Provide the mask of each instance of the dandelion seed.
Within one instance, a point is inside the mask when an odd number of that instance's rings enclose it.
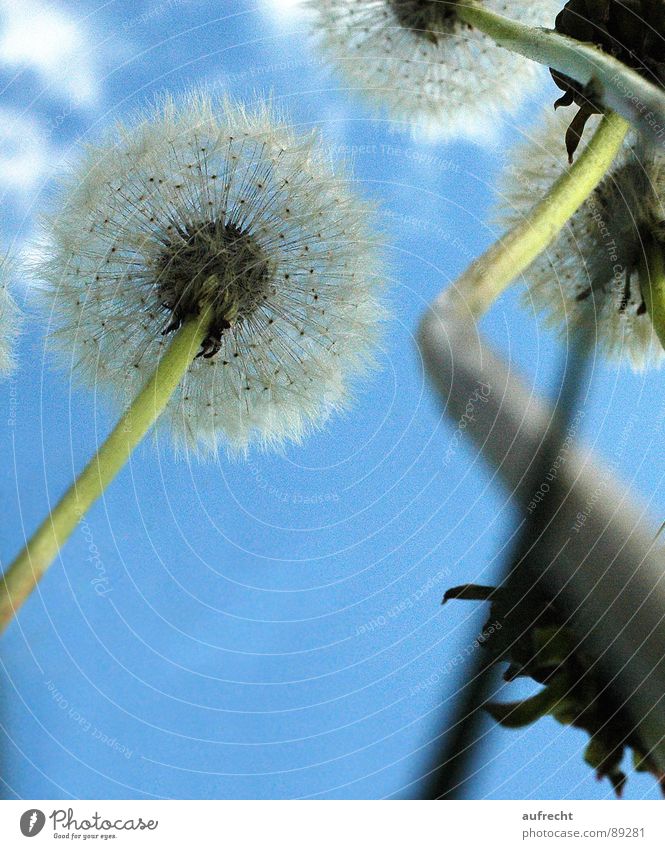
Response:
[[[0,375],[5,376],[11,373],[16,364],[15,357],[15,343],[20,331],[21,314],[10,292],[9,285],[9,279],[12,273],[14,264],[9,256],[0,257]]]
[[[226,100],[218,104],[196,94],[178,106],[168,99],[130,127],[121,127],[98,146],[89,147],[65,183],[57,213],[48,221],[48,257],[38,265],[56,322],[55,338],[71,365],[89,384],[102,383],[124,404],[135,395],[154,369],[171,335],[187,319],[209,308],[212,318],[200,351],[161,417],[180,447],[215,450],[220,442],[241,451],[255,441],[265,446],[298,439],[348,400],[350,380],[371,364],[371,354],[384,313],[379,297],[384,277],[376,239],[371,228],[372,208],[353,194],[347,175],[336,173],[314,134],[300,138],[264,104],[250,110]]]
[[[597,346],[611,359],[628,358],[636,371],[658,363],[663,359],[662,347],[655,333],[642,296],[638,271],[647,243],[653,238],[665,245],[665,156],[657,151],[646,151],[636,137],[632,137],[607,175],[573,217],[551,247],[532,264],[525,274],[528,289],[524,302],[545,314],[549,324],[560,328],[562,335],[594,327]],[[564,136],[571,116],[559,113],[550,116],[529,142],[515,149],[501,189],[500,223],[511,226],[528,214],[536,198],[542,197],[568,165]],[[599,116],[594,116],[590,121],[596,125]]]
[[[379,106],[385,106],[393,120],[408,123],[432,136],[446,138],[462,135],[473,137],[486,136],[500,113],[515,110],[539,74],[535,64],[498,46],[488,37],[459,19],[454,3],[441,0],[306,0],[322,49],[333,65],[338,66],[353,86],[359,88]],[[535,0],[526,4],[515,0],[485,0],[488,9],[533,25],[552,25],[559,5],[555,0]]]

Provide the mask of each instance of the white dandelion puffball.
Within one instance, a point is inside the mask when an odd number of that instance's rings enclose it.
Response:
[[[254,442],[266,446],[297,440],[347,401],[349,380],[369,365],[384,313],[381,303],[383,276],[378,241],[371,228],[374,207],[356,198],[346,175],[336,171],[314,133],[299,137],[263,103],[250,110],[228,100],[215,102],[198,93],[178,104],[166,99],[129,127],[119,127],[99,145],[86,147],[81,163],[70,172],[47,229],[47,257],[38,266],[56,325],[54,335],[69,364],[90,384],[104,385],[126,406],[153,372],[161,355],[182,322],[209,307],[213,315],[198,358],[194,359],[161,418],[180,448],[214,450],[221,444],[241,451]]]
[[[14,268],[14,264],[8,256],[0,257],[0,376],[6,376],[14,370],[16,364],[15,355],[15,344],[20,331],[21,319],[21,313],[10,291],[10,278]]]
[[[332,65],[339,67],[351,86],[358,89],[377,105],[385,108],[391,118],[431,137],[443,139],[464,136],[477,139],[492,135],[497,116],[504,112],[514,112],[540,73],[537,65],[498,46],[488,37],[459,19],[454,3],[443,0],[305,0],[312,17],[312,28],[318,37],[323,52]],[[527,24],[553,27],[561,3],[556,0],[484,0],[488,9]]]
[[[635,135],[630,135],[613,166],[587,200],[572,217],[552,245],[535,260],[524,275],[528,289],[524,304],[544,313],[549,325],[558,327],[563,335],[590,329],[598,348],[612,360],[627,359],[636,371],[659,363],[663,357],[663,350],[652,326],[640,289],[639,268],[646,244],[653,239],[665,245],[665,155],[644,149]],[[548,117],[528,143],[519,145],[512,154],[511,165],[506,169],[501,187],[501,223],[509,227],[524,219],[538,200],[544,196],[558,177],[569,167],[564,137],[570,117],[561,111]],[[600,119],[595,115],[590,122],[596,130]]]

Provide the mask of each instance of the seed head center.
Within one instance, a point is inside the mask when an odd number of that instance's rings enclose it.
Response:
[[[170,312],[171,320],[164,333],[176,330],[188,318],[198,316],[202,308],[211,309],[212,319],[200,354],[207,358],[214,356],[220,348],[222,334],[236,324],[247,320],[268,297],[273,277],[270,260],[256,238],[236,224],[220,221],[190,223],[163,240],[163,247],[157,266],[157,283],[162,304]]]
[[[402,26],[427,39],[436,43],[441,35],[453,33],[459,21],[454,5],[442,0],[390,0],[390,5],[395,15]]]

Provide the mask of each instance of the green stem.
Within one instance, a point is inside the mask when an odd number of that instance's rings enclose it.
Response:
[[[548,29],[527,26],[495,13],[473,0],[456,4],[459,17],[473,27],[483,32],[501,46],[569,76],[588,91],[589,95],[602,102],[605,108],[619,113],[630,123],[662,145],[665,141],[665,92],[615,58],[591,44],[581,42]]]
[[[0,580],[0,632],[4,630],[35,587],[84,514],[102,494],[127,461],[133,450],[162,412],[182,379],[205,335],[209,317],[205,311],[202,315],[183,324],[159,362],[153,374],[119,421],[105,442],[39,528]]]
[[[614,112],[604,117],[588,145],[572,166],[568,168],[554,184],[548,193],[519,224],[498,240],[488,251],[475,261],[458,280],[451,291],[463,301],[462,306],[476,318],[483,314],[508,285],[530,265],[551,243],[574,213],[585,201],[607,172],[620,149],[628,128],[626,121]]]
[[[662,246],[654,240],[650,240],[644,247],[640,272],[640,284],[641,292],[655,331],[663,347],[665,348],[665,263]]]

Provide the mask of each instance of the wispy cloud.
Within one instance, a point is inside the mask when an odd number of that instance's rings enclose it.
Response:
[[[62,8],[39,0],[0,0],[0,17],[3,30],[0,34],[0,64],[13,69],[30,69],[36,73],[53,94],[66,97],[81,107],[94,105],[98,98],[99,92],[97,77],[89,52],[90,41],[83,26]]]
[[[290,23],[298,13],[302,13],[302,0],[264,0],[264,6],[267,12],[279,23]]]
[[[43,134],[36,120],[8,108],[0,108],[0,190],[28,194],[35,190],[42,180],[49,167],[48,147],[44,142]]]

